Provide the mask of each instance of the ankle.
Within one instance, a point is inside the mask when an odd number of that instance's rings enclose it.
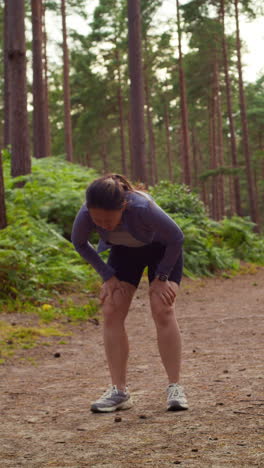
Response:
[[[116,389],[125,393],[127,390],[127,386],[124,384],[112,384]]]

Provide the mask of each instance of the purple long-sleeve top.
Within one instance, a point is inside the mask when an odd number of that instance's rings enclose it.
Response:
[[[136,192],[127,192],[126,197],[127,204],[122,216],[121,224],[123,228],[131,234],[134,238],[147,244],[154,242],[158,242],[166,246],[164,255],[157,267],[156,275],[163,274],[169,275],[169,274],[176,262],[181,251],[184,237],[182,232],[178,225],[149,197]],[[85,204],[84,204],[79,211],[75,219],[73,226],[71,239],[76,250],[98,273],[105,282],[115,274],[115,270],[104,262],[99,255],[100,252],[112,247],[108,242],[109,231],[97,226],[93,221]],[[96,251],[89,241],[91,235],[94,231],[99,232],[100,241]]]

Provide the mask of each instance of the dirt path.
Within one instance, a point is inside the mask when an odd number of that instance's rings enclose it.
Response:
[[[190,404],[190,411],[178,413],[165,413],[165,395],[166,379],[157,351],[154,328],[150,316],[146,284],[142,284],[134,301],[127,323],[131,349],[129,365],[129,386],[134,398],[134,407],[130,410],[117,413],[123,420],[115,423],[116,414],[100,415],[90,413],[89,404],[108,386],[108,374],[104,357],[100,325],[89,323],[73,327],[75,331],[68,344],[34,349],[35,365],[16,363],[0,367],[1,412],[0,417],[0,467],[25,468],[64,467],[76,468],[87,467],[165,467],[178,464],[184,467],[264,467],[264,378],[263,367],[264,333],[263,320],[264,298],[264,269],[260,269],[255,275],[245,275],[226,280],[222,279],[211,279],[203,281],[184,281],[177,305],[177,312],[184,341],[184,358],[182,378]],[[62,356],[56,360],[53,356],[54,351],[60,352]]]

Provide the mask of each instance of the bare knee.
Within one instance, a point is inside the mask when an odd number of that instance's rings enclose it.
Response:
[[[152,316],[155,322],[156,326],[160,328],[163,327],[167,327],[171,322],[171,320],[175,320],[175,308],[174,304],[170,305],[164,303],[160,297],[152,291],[150,291],[150,301]]]
[[[126,318],[133,295],[135,288],[130,285],[125,285],[123,291],[119,290],[120,289],[114,290],[112,294],[106,297],[102,307],[104,318],[104,322],[106,326],[113,326],[123,324]]]

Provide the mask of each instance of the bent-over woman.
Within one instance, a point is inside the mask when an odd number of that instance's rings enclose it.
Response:
[[[180,384],[181,338],[175,312],[175,302],[182,275],[183,261],[182,247],[183,241],[183,234],[179,227],[155,202],[148,194],[137,191],[125,177],[117,174],[109,174],[93,181],[86,191],[86,203],[82,206],[75,219],[72,232],[72,241],[77,251],[101,276],[103,283],[100,296],[104,319],[104,346],[112,382],[111,387],[96,401],[91,406],[92,412],[109,412],[130,407],[131,399],[127,386],[126,377],[128,354],[128,340],[125,328],[125,321],[134,294],[139,284],[143,271],[147,266],[148,272],[150,305],[157,332],[157,340],[160,356],[168,378],[167,395],[167,409],[171,411],[186,410],[188,405],[183,388]],[[89,238],[95,230],[101,237],[97,252],[89,242]],[[110,253],[107,263],[102,260],[98,253],[110,248]]]

